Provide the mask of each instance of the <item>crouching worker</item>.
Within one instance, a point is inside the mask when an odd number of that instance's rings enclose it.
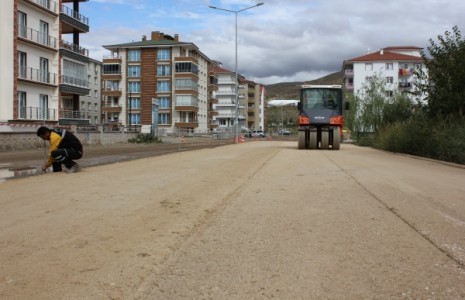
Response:
[[[83,154],[83,148],[81,143],[75,135],[68,131],[62,130],[50,129],[46,127],[40,127],[37,132],[37,136],[50,143],[50,147],[47,162],[42,167],[42,171],[46,171],[47,167],[53,166],[53,172],[62,172],[62,165],[64,165],[69,173],[75,173],[80,169],[78,164],[73,161],[81,158]]]

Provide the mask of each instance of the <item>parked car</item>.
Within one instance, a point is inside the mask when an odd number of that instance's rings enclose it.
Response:
[[[263,130],[256,130],[252,131],[250,138],[251,137],[258,137],[262,138],[265,137],[265,134]]]
[[[292,134],[289,130],[281,129],[283,130],[279,130],[278,133],[280,135],[290,135]]]

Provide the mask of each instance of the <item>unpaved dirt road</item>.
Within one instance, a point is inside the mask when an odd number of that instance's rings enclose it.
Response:
[[[465,169],[426,160],[343,144],[340,151],[298,151],[295,142],[261,141],[172,154],[87,168],[77,174],[50,174],[8,181],[0,185],[0,299],[345,299],[465,299]]]

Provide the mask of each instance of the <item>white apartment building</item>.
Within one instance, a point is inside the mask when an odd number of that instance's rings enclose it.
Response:
[[[418,67],[426,69],[420,54],[421,48],[412,46],[396,46],[394,47],[387,47],[375,52],[370,53],[344,61],[343,65],[344,87],[346,96],[352,94],[356,95],[367,81],[374,76],[379,76],[385,79],[386,96],[392,96],[395,92],[414,91],[418,79],[414,76],[412,71]],[[413,95],[407,94],[410,99],[413,100]]]
[[[218,125],[218,131],[231,131],[235,129],[236,107],[236,78],[235,73],[224,68],[220,64],[211,70],[216,74],[218,81],[217,80],[218,89],[213,94],[215,99],[219,99],[217,103],[213,105],[213,108],[218,114],[212,118]],[[240,124],[245,125],[245,115],[239,113],[238,118]]]
[[[0,25],[2,29],[0,53],[0,123],[1,121],[0,132],[24,131],[28,128],[14,125],[28,125],[35,123],[58,122],[59,96],[59,47],[60,33],[59,6],[57,2],[36,0],[2,0],[0,14]]]
[[[79,34],[89,32],[88,19],[79,13],[79,4],[88,0],[1,0],[0,23],[2,32],[0,43],[0,132],[28,131],[42,124],[53,126],[57,124],[89,124],[89,119],[82,119],[79,97],[89,95],[89,88],[87,78],[87,71],[89,59],[87,50],[79,46]],[[65,41],[62,36],[70,36],[73,41]]]

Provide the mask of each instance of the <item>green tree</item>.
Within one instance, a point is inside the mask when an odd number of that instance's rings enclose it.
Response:
[[[370,80],[366,81],[362,87],[351,100],[352,101],[350,105],[351,109],[349,120],[351,121],[351,130],[357,134],[360,133],[365,133],[369,132],[374,133],[378,132],[382,125],[383,121],[383,114],[386,101],[386,95],[385,82],[379,75],[375,74]]]
[[[416,76],[420,79],[417,85],[417,95],[426,94],[428,102],[426,107],[430,116],[445,115],[464,117],[465,109],[465,86],[464,82],[465,74],[465,41],[462,37],[458,27],[454,25],[452,32],[446,31],[444,35],[439,35],[437,43],[432,39],[428,40],[430,44],[427,48],[428,52],[422,51],[422,56],[426,68],[426,72],[418,68],[414,72]]]

